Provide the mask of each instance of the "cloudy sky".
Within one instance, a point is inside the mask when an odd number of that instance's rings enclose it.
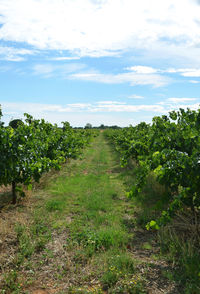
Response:
[[[74,126],[83,126],[88,122],[94,125],[104,124],[126,126],[130,124],[134,125],[142,121],[150,122],[153,116],[164,114],[179,107],[197,109],[200,103],[200,1],[196,0],[80,0],[0,0],[0,102],[3,112],[3,121],[8,122],[13,118],[22,118],[25,111],[37,118],[44,118],[53,123],[68,121]]]

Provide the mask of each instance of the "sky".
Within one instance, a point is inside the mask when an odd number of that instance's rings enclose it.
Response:
[[[2,120],[7,124],[11,120],[17,118],[22,119],[25,112],[31,114],[35,118],[43,118],[48,121],[60,125],[62,121],[67,121],[73,126],[85,126],[88,122],[97,127],[101,124],[125,126],[135,125],[143,121],[150,123],[153,117],[169,113],[169,111],[184,108],[198,109],[200,104],[200,0],[55,0],[0,0],[0,102],[3,114]]]

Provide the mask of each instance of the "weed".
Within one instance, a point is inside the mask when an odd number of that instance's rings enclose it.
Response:
[[[81,287],[76,288],[78,287],[70,287],[70,289],[68,291],[69,294],[93,294],[91,293],[96,294],[102,294],[104,293],[99,285],[91,287],[89,287],[85,288]]]
[[[142,248],[144,248],[146,250],[152,250],[152,246],[149,242],[145,242],[142,246]]]
[[[46,204],[46,207],[47,211],[51,212],[54,211],[62,211],[63,209],[64,204],[62,200],[52,199],[50,200],[48,200]]]
[[[200,255],[199,248],[196,247],[193,240],[188,238],[183,240],[175,231],[173,232],[167,227],[160,231],[159,237],[161,248],[161,253],[167,257],[170,262],[174,265],[174,269],[172,273],[170,273],[170,279],[174,279],[176,281],[180,282],[184,288],[183,293],[188,294],[193,293],[191,294],[196,294],[200,293]]]
[[[113,193],[111,196],[113,200],[114,198],[114,200],[118,198],[118,194],[117,193]]]
[[[4,285],[1,293],[4,294],[2,293],[7,293],[7,290],[13,291],[10,293],[16,293],[14,294],[20,293],[20,285],[17,280],[18,274],[16,270],[10,270],[9,273],[5,274],[4,279]]]
[[[31,238],[25,226],[20,224],[18,224],[15,226],[15,230],[17,234],[18,246],[18,253],[16,261],[17,259],[17,264],[21,264],[24,260],[24,259],[29,257],[33,254],[34,250],[34,246],[31,240]]]
[[[145,294],[149,293],[145,290],[144,283],[144,281],[138,276],[137,275],[133,275],[132,277],[127,279],[127,278],[123,280],[119,283],[118,283],[114,289],[113,293],[120,294],[125,294],[123,293],[130,294]]]
[[[90,229],[86,229],[82,231],[77,232],[73,237],[73,240],[84,246],[85,248],[90,249],[90,251],[94,253],[95,251],[104,250],[102,251],[107,250],[112,247],[116,248],[117,247],[123,247],[127,244],[128,240],[128,238],[127,233],[122,230],[121,231],[118,227],[117,229],[111,227],[107,227],[103,228],[98,231],[94,231]]]
[[[101,279],[102,284],[104,289],[109,289],[109,288],[114,286],[117,282],[123,279],[131,276],[135,270],[135,268],[133,260],[130,256],[125,253],[120,253],[116,255],[111,255],[110,259],[108,261],[107,269],[104,273]]]

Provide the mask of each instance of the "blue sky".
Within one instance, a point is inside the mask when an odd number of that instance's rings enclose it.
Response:
[[[59,124],[63,121],[69,121],[72,126],[83,126],[88,122],[95,126],[102,124],[123,126],[134,125],[142,121],[150,122],[153,116],[165,114],[174,109],[183,108],[199,109],[200,99],[200,0],[142,0],[138,1],[132,0],[0,0],[0,101],[3,113],[3,120],[7,123],[14,118],[23,118],[23,113],[28,112],[36,118],[44,118],[50,122]]]

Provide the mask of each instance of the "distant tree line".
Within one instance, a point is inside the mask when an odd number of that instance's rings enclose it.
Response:
[[[122,128],[116,125],[110,126],[109,126],[102,124],[99,126],[92,126],[92,124],[90,123],[88,123],[84,126],[86,127],[74,127],[74,129],[102,129],[100,130],[107,129],[120,129]]]

